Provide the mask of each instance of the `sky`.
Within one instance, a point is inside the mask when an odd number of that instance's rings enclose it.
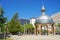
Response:
[[[23,18],[24,19],[29,19],[33,17],[36,18],[38,18],[41,14],[42,1],[43,0],[0,0],[0,6],[4,9],[5,13],[4,16],[8,17],[8,20],[12,20],[11,19],[16,12],[18,12],[19,16],[19,19]],[[60,12],[60,0],[44,0],[43,3],[45,7],[46,11],[46,14],[50,16],[53,14],[58,13],[56,12]]]

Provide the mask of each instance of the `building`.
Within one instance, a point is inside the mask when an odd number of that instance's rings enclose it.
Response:
[[[54,23],[60,23],[60,12],[56,12],[58,13],[54,13],[51,17],[52,18]],[[30,20],[31,22],[29,23],[33,25],[35,23],[36,19],[36,18],[31,18]],[[33,20],[32,21],[32,19],[33,19]],[[35,21],[34,22],[34,20],[35,20]]]
[[[44,32],[42,31],[46,30],[47,32],[46,31],[47,35],[52,34],[54,35],[56,30],[55,25],[53,19],[49,16],[45,14],[46,9],[45,8],[43,4],[41,9],[42,15],[37,18],[36,17],[35,26],[34,30],[36,35],[38,34],[42,35]]]
[[[56,23],[60,22],[60,12],[58,12],[56,13],[51,16],[54,22]]]
[[[34,26],[36,19],[37,18],[30,18],[30,24],[34,25],[32,26],[35,27],[35,24]]]

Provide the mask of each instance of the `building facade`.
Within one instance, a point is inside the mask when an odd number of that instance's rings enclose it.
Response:
[[[51,16],[54,22],[56,23],[60,22],[60,12],[58,12],[56,13]]]
[[[35,27],[35,24],[34,26],[36,19],[37,18],[30,18],[30,24],[34,25],[32,26]]]

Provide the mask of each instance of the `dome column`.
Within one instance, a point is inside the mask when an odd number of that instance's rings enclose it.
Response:
[[[56,29],[54,23],[52,27],[53,28],[52,31],[53,31],[53,35],[55,35],[55,33]]]
[[[40,30],[39,31],[40,35],[42,35],[42,25],[40,23],[39,26]]]
[[[36,36],[38,33],[37,28],[37,24],[35,24],[34,33]]]
[[[50,24],[47,24],[47,35],[49,35],[50,34],[49,29]]]

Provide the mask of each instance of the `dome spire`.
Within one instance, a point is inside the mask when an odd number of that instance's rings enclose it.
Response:
[[[45,13],[45,9],[43,1],[42,2],[42,9],[41,7],[42,15],[46,14]]]

